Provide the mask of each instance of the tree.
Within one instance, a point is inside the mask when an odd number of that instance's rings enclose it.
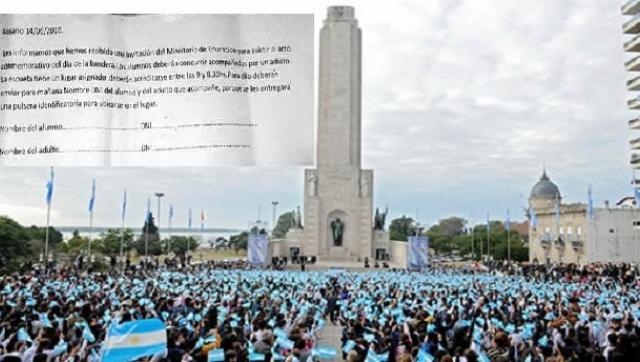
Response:
[[[216,250],[228,248],[229,244],[229,241],[223,237],[219,237],[215,239],[214,246]]]
[[[13,271],[17,269],[22,261],[31,257],[34,255],[28,244],[30,237],[29,233],[17,222],[7,217],[0,216],[0,250],[2,250],[0,257],[0,270]]]
[[[186,255],[188,249],[191,253],[199,247],[199,243],[196,239],[192,237],[180,236],[171,236],[168,240],[169,250],[177,255],[182,256]]]
[[[88,243],[87,238],[81,237],[79,234],[78,230],[75,230],[72,237],[67,242],[66,252],[74,258],[83,250],[87,247]]]
[[[413,218],[404,215],[399,218],[392,220],[389,229],[390,239],[393,240],[403,241],[407,241],[408,237],[414,234],[414,222]]]
[[[290,211],[279,216],[276,226],[272,232],[272,237],[275,239],[280,239],[285,237],[290,228],[294,225],[295,219],[295,211]]]
[[[46,227],[40,227],[33,225],[25,229],[25,230],[29,236],[30,241],[29,243],[31,246],[33,253],[37,255],[44,252],[44,248],[46,236]],[[49,256],[53,250],[55,250],[56,246],[63,242],[63,236],[61,232],[50,226],[48,232]]]
[[[248,246],[248,239],[249,233],[246,231],[244,231],[239,234],[231,236],[229,240],[229,245],[234,249],[237,254],[239,250],[246,250]]]
[[[132,229],[125,229],[123,234],[122,229],[109,229],[99,237],[102,239],[96,243],[96,249],[102,253],[109,256],[116,256],[120,255],[121,242],[122,243],[124,252],[129,251],[132,247],[134,237]]]
[[[465,219],[459,217],[450,217],[445,219],[441,219],[437,224],[439,232],[446,236],[450,238],[457,236],[463,235],[465,231],[465,227],[467,222]]]
[[[474,254],[472,257],[479,260],[480,255],[487,255],[487,247],[489,248],[489,255],[496,260],[503,260],[508,258],[508,234],[502,222],[491,220],[488,239],[490,243],[487,245],[487,225],[477,225],[469,230],[466,235],[459,236],[454,239],[454,249],[459,250],[462,255],[471,255],[473,250]],[[528,247],[523,241],[522,236],[516,231],[512,230],[509,235],[511,243],[511,257],[513,261],[524,261],[528,260]]]
[[[152,213],[149,213],[147,218],[142,229],[142,234],[140,238],[135,242],[133,246],[136,250],[138,254],[144,256],[145,254],[145,245],[148,245],[148,255],[161,255],[163,251],[163,247],[157,227],[155,225],[154,219]]]

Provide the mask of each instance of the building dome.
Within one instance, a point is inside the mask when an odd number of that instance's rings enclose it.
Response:
[[[530,194],[530,198],[545,199],[555,199],[557,195],[558,200],[561,198],[560,194],[559,189],[556,184],[551,181],[547,175],[545,170],[543,170],[543,173],[539,180],[533,187]]]

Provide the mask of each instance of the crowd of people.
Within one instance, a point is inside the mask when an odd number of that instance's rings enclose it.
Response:
[[[337,272],[333,271],[294,272],[290,271],[244,270],[240,264],[206,263],[189,270],[170,270],[160,265],[151,269],[133,268],[88,273],[64,268],[48,273],[33,271],[0,277],[0,362],[61,362],[100,361],[109,326],[130,321],[158,318],[166,325],[167,346],[163,353],[141,359],[152,361],[272,361],[301,362],[344,359],[348,361],[458,362],[636,361],[640,361],[640,298],[638,272],[636,266],[603,264],[579,267],[574,265],[492,264],[479,269],[475,266],[455,270],[444,268],[420,272],[398,271]],[[342,331],[339,348],[319,342],[329,325]]]

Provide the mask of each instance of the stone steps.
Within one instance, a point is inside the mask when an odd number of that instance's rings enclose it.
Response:
[[[318,340],[318,345],[325,347],[332,347],[336,348],[336,360],[322,359],[323,362],[327,361],[330,362],[342,361],[341,345],[341,341],[340,341],[342,329],[340,325],[334,325],[328,320],[324,327],[320,332]]]

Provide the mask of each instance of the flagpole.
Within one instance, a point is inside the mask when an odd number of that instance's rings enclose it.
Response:
[[[125,223],[125,217],[123,213],[122,220],[121,236],[120,251],[120,259],[121,267],[123,268],[125,263],[124,262],[124,243]]]
[[[50,214],[50,202],[48,202],[47,205],[46,219],[45,240],[44,256],[45,270],[45,274],[47,274],[48,270],[48,250],[49,236]]]
[[[508,240],[507,241],[507,249],[508,259],[509,265],[511,262],[511,251],[510,234],[511,224],[510,215],[510,211],[511,210],[507,209],[507,222],[506,220],[507,236]]]
[[[88,256],[87,267],[90,268],[91,264],[91,250],[93,234],[93,210],[90,211],[89,222],[89,231],[88,250]]]
[[[45,237],[45,245],[43,258],[45,267],[45,274],[49,273],[48,272],[48,256],[49,252],[48,251],[49,237],[50,215],[50,210],[53,192],[54,182],[54,170],[52,166],[50,169],[50,180],[47,184],[47,195],[46,199],[47,203],[46,222]]]
[[[508,243],[508,259],[509,265],[511,262],[511,250],[510,233],[510,226],[507,231]]]
[[[188,223],[187,243],[187,250],[185,258],[185,264],[187,267],[187,271],[188,269],[188,265],[190,249],[190,242],[192,231],[192,210],[193,209],[189,208]]]
[[[173,208],[174,207],[170,206],[168,222],[168,229],[167,248],[167,254],[169,253],[171,240],[172,221],[173,213]]]
[[[124,196],[122,212],[122,224],[121,233],[120,254],[120,258],[121,268],[124,273],[125,260],[124,259],[124,240],[125,226],[126,204],[126,197],[127,199],[126,190],[125,188],[124,192]]]
[[[148,267],[148,243],[149,233],[148,235],[149,229],[149,224],[151,219],[150,214],[150,198],[148,199],[147,210],[147,219],[145,223],[145,260],[144,264],[145,270],[146,271]]]
[[[490,258],[490,224],[489,213],[487,213],[487,258]]]
[[[472,255],[473,259],[475,260],[476,257],[475,252],[474,236],[475,232],[475,228],[472,224],[471,231],[471,237]]]

